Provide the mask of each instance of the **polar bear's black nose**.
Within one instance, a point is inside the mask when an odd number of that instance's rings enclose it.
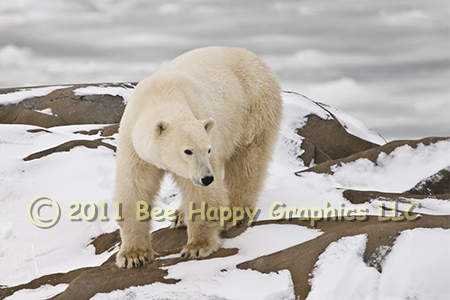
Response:
[[[203,185],[205,186],[209,186],[214,180],[214,177],[212,176],[207,176],[203,178],[202,177],[202,181],[201,179]]]

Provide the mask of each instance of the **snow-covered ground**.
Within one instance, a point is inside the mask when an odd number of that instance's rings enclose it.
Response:
[[[450,230],[417,228],[413,230],[407,230],[401,233],[390,253],[386,257],[383,263],[383,274],[368,266],[363,262],[362,257],[366,246],[367,236],[363,235],[344,237],[338,241],[330,244],[325,252],[321,254],[313,272],[313,279],[311,280],[312,290],[307,299],[311,300],[334,299],[419,299],[447,299],[450,295],[450,289],[448,283],[450,268]]]
[[[94,246],[87,246],[91,239],[103,233],[115,231],[119,227],[113,219],[115,209],[112,204],[115,170],[115,155],[111,149],[104,147],[96,149],[76,147],[68,152],[54,153],[34,160],[24,161],[24,157],[71,140],[97,140],[100,135],[85,135],[76,132],[100,128],[100,125],[79,125],[48,128],[47,131],[38,131],[39,127],[27,125],[0,125],[0,285],[14,286],[50,273],[63,272],[87,266],[98,266],[109,257],[110,253],[95,255]],[[419,181],[450,165],[450,141],[442,141],[427,147],[400,147],[388,155],[380,155],[376,164],[362,159],[335,169],[333,175],[304,173],[299,177],[293,173],[307,168],[297,158],[302,140],[293,130],[305,124],[307,114],[314,113],[324,118],[330,118],[329,113],[305,97],[290,93],[284,95],[284,120],[266,185],[258,205],[261,210],[258,220],[270,219],[273,201],[280,201],[288,207],[323,208],[325,200],[333,207],[364,207],[369,215],[378,215],[377,202],[355,205],[342,197],[342,189],[347,188],[393,192],[401,192],[413,187]],[[338,294],[343,299],[368,299],[446,299],[450,294],[450,286],[444,281],[450,277],[450,231],[441,229],[415,229],[402,233],[383,262],[383,274],[365,264],[361,257],[367,241],[366,235],[346,237],[330,245],[320,257],[312,274],[312,291],[308,299],[338,299]],[[240,249],[238,254],[228,257],[197,261],[186,261],[167,267],[169,278],[183,279],[173,286],[160,283],[99,295],[94,299],[203,299],[293,299],[294,295],[292,280],[289,271],[265,274],[254,271],[236,269],[237,264],[316,238],[323,232],[296,225],[271,225],[254,226],[241,235],[226,241],[224,247]],[[31,201],[43,196],[57,201],[61,212],[59,221],[50,228],[39,228],[32,223],[31,216],[39,224],[47,224],[36,219],[36,211],[29,212]],[[326,106],[355,135],[383,145],[384,140],[361,122],[342,112]],[[91,211],[79,212],[76,217],[84,216],[81,221],[71,221],[68,217],[73,214],[70,202],[84,203],[88,201],[102,209],[104,203],[109,203],[100,215],[106,214],[110,220],[88,222]],[[163,208],[178,207],[181,196],[169,177],[165,177],[156,205]],[[68,285],[47,286],[34,290],[19,291],[6,299],[42,299],[63,291]],[[414,212],[439,215],[450,214],[450,202],[431,199],[420,200],[421,207]],[[37,210],[41,218],[53,218],[56,207],[46,205]],[[154,222],[153,231],[169,225],[169,221]],[[115,145],[117,134],[112,139],[103,141]]]
[[[46,84],[68,84],[98,82],[128,82],[139,81],[183,52],[197,47],[213,45],[238,46],[247,48],[263,58],[280,78],[283,89],[300,92],[315,100],[337,107],[360,119],[379,132],[388,140],[450,135],[449,71],[449,30],[450,8],[448,0],[298,0],[232,0],[222,1],[200,0],[171,1],[163,0],[73,0],[69,1],[49,0],[0,0],[0,88],[31,86]]]

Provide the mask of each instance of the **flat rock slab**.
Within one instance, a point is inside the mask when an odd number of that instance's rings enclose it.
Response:
[[[124,95],[130,94],[135,85],[131,83],[121,83],[115,84],[111,83],[109,84],[79,84],[60,87],[46,94],[42,95],[38,92],[46,87],[3,89],[0,90],[0,101],[2,96],[6,99],[9,97],[19,99],[11,103],[11,101],[0,102],[0,124],[26,124],[39,126],[47,128],[57,126],[79,124],[110,124],[119,123],[125,107],[127,99],[124,99]],[[105,94],[101,94],[103,90]]]
[[[296,296],[305,299],[312,288],[309,284],[310,275],[320,254],[332,243],[343,237],[365,234],[369,237],[364,255],[364,262],[382,272],[381,262],[382,258],[377,250],[381,245],[391,248],[397,236],[404,230],[418,228],[450,228],[450,216],[439,216],[421,215],[421,217],[413,221],[393,222],[395,221],[382,222],[375,216],[370,216],[364,221],[329,220],[317,222],[315,226],[311,226],[309,221],[301,221],[297,219],[274,221],[263,221],[255,222],[253,226],[272,224],[293,224],[321,230],[325,233],[314,239],[266,256],[259,257],[253,260],[241,263],[237,267],[241,269],[250,269],[265,273],[275,272],[286,269],[291,273]],[[153,247],[159,254],[154,261],[143,267],[132,269],[118,269],[115,264],[115,253],[112,253],[109,259],[99,267],[89,267],[62,273],[47,275],[20,286],[0,289],[0,299],[8,296],[21,289],[33,289],[46,284],[56,285],[62,283],[70,284],[65,291],[50,299],[89,299],[97,293],[106,293],[115,290],[122,290],[132,286],[139,286],[151,284],[157,282],[172,284],[179,282],[178,278],[166,278],[168,272],[160,267],[174,265],[184,260],[179,257],[171,258],[163,258],[167,255],[179,253],[187,241],[186,229],[177,229],[163,228],[153,233]],[[101,235],[92,242],[98,254],[113,249],[120,241],[119,231]],[[222,249],[204,260],[230,256],[237,254],[239,249]],[[223,238],[233,238],[246,230],[247,226],[243,225],[223,234]]]
[[[381,152],[382,153],[389,154],[399,147],[407,145],[414,149],[418,147],[418,145],[422,144],[426,146],[442,141],[450,140],[450,137],[429,137],[418,140],[398,140],[390,142],[384,145],[378,146],[359,152],[350,155],[343,158],[325,161],[325,162],[318,164],[308,169],[297,172],[296,175],[301,175],[302,173],[309,172],[333,174],[332,167],[335,166],[342,166],[343,164],[350,163],[356,161],[360,159],[367,159],[375,164]]]

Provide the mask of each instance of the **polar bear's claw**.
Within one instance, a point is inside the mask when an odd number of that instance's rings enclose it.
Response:
[[[181,257],[187,259],[199,259],[204,258],[210,255],[218,250],[222,245],[222,241],[220,241],[210,245],[212,244],[202,243],[192,243],[185,246],[181,252]]]
[[[127,269],[134,268],[144,266],[150,262],[154,257],[154,251],[150,249],[145,250],[137,250],[133,251],[121,250],[117,255],[116,261],[116,265],[120,268],[129,268]]]

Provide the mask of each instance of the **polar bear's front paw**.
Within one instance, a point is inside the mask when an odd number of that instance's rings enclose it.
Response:
[[[116,260],[116,265],[120,268],[126,268],[130,269],[146,265],[148,263],[154,259],[155,252],[151,249],[143,249],[131,250],[121,249],[117,255]]]
[[[181,252],[181,256],[182,258],[191,259],[197,259],[206,257],[217,251],[222,245],[224,243],[220,240],[212,244],[210,244],[205,242],[195,243],[191,243],[185,246]]]

